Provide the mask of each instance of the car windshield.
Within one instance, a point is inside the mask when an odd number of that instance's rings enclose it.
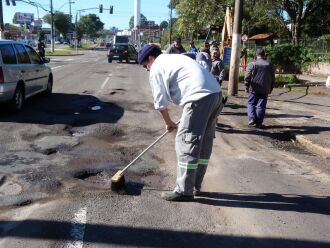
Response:
[[[122,45],[116,44],[112,46],[112,49],[123,50],[128,48],[128,46],[126,45]]]

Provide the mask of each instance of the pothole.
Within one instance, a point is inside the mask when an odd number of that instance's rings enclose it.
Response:
[[[97,171],[92,169],[90,170],[85,170],[74,173],[74,178],[79,180],[83,185],[90,188],[102,189],[111,190],[111,178],[118,170],[113,169],[112,171]],[[124,187],[117,192],[121,194],[136,195],[141,195],[141,189],[143,188],[144,184],[139,176],[129,171],[124,174],[125,182]]]
[[[49,197],[48,194],[40,192],[35,192],[31,193],[25,193],[17,195],[1,196],[0,197],[0,207],[10,207],[8,206],[20,207],[29,205],[37,201],[43,200],[48,198]]]
[[[295,153],[303,154],[307,154],[312,155],[312,154],[304,149],[296,140],[295,134],[289,131],[285,131],[283,132],[275,132],[271,133],[270,137],[270,141],[274,147],[278,149],[287,151]]]
[[[83,127],[75,127],[70,130],[71,135],[77,137],[85,136],[90,135],[96,136],[101,139],[108,139],[119,138],[125,135],[125,132],[120,128],[119,127],[107,124],[94,124],[96,125],[92,125]]]
[[[161,186],[164,179],[162,176],[158,175],[149,175],[147,176],[142,179],[144,183],[148,186],[154,187],[158,187]]]

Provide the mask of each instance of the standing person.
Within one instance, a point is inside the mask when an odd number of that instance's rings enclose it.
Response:
[[[272,93],[275,83],[275,70],[273,65],[265,59],[265,51],[262,49],[257,49],[256,54],[257,60],[249,64],[244,78],[246,89],[248,93],[247,112],[249,120],[248,125],[255,126],[262,129],[266,109],[268,94]]]
[[[216,79],[220,85],[221,86],[225,76],[225,70],[224,65],[221,59],[220,58],[220,54],[218,51],[214,50],[211,55],[212,63],[211,69],[210,71]]]
[[[194,41],[190,41],[190,51],[188,52],[196,54],[198,51],[196,47],[195,46]]]
[[[222,105],[221,100],[222,99],[221,88],[212,75],[201,67],[193,60],[186,56],[174,54],[161,54],[160,48],[154,45],[147,45],[139,51],[138,58],[138,63],[143,65],[150,73],[149,78],[153,96],[155,109],[159,111],[165,123],[167,130],[178,129],[175,141],[175,147],[178,161],[176,186],[172,192],[162,194],[162,198],[169,201],[190,201],[194,199],[194,190],[196,195],[200,194],[201,186],[207,167],[212,150],[213,140],[215,136],[216,120]],[[183,112],[178,126],[171,118],[168,111],[168,105],[172,102],[183,107]]]
[[[202,47],[198,53],[196,55],[196,61],[204,68],[209,71],[211,70],[212,63],[211,58],[209,51],[209,50],[204,47]]]
[[[241,53],[240,55],[242,68],[244,72],[246,71],[247,63],[247,50],[245,47],[241,52]]]
[[[181,38],[179,37],[177,37],[174,42],[166,51],[166,53],[171,54],[178,54],[185,53],[186,51],[183,47],[181,43]]]
[[[46,45],[45,44],[42,40],[43,39],[39,39],[38,41],[37,48],[38,52],[40,56],[40,57],[44,58],[45,56],[45,49]]]

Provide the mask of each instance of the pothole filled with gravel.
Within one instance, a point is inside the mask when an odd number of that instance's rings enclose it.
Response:
[[[300,154],[307,154],[312,155],[311,153],[304,149],[304,147],[300,144],[296,140],[295,134],[289,131],[285,131],[283,132],[272,132],[269,138],[269,140],[274,147],[278,149],[287,151]]]

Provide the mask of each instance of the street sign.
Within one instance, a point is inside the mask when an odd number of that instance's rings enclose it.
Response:
[[[245,42],[248,40],[248,37],[245,33],[244,35],[242,35],[241,39],[244,43]]]
[[[228,65],[230,64],[231,56],[231,48],[227,47],[224,48],[223,59],[223,63],[224,65]]]

